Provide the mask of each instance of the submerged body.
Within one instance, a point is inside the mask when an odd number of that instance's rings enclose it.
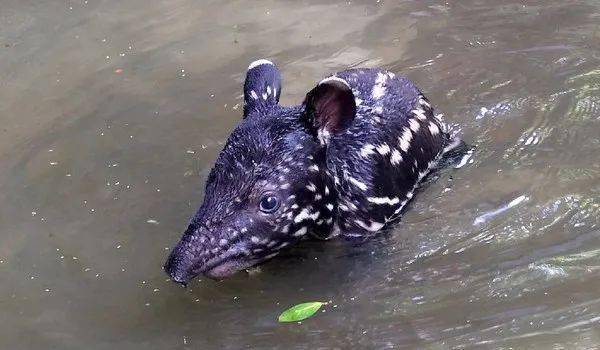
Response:
[[[308,93],[302,105],[287,107],[278,105],[281,88],[279,72],[270,61],[260,60],[250,64],[244,88],[244,119],[231,134],[207,181],[204,201],[166,263],[165,269],[174,281],[185,283],[192,277],[201,273],[214,278],[221,278],[271,258],[283,248],[310,236],[325,237],[339,234],[346,239],[361,240],[371,237],[398,218],[420,182],[445,153],[463,145],[461,141],[450,136],[444,123],[415,85],[407,79],[379,69],[357,69],[341,72],[322,81]]]

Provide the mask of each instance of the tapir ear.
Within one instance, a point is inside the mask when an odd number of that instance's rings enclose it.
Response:
[[[356,113],[356,107],[355,98],[351,89],[347,82],[340,78],[334,76],[323,80],[313,89],[307,94],[304,103],[306,112],[304,116],[309,128],[314,134],[318,136],[321,143],[326,144],[330,135],[339,133],[344,130],[351,124],[355,117]]]
[[[281,79],[280,74],[277,68],[272,62],[265,59],[261,59],[253,62],[249,65],[244,85],[244,119],[250,115],[260,115],[273,106],[278,104],[281,91]]]

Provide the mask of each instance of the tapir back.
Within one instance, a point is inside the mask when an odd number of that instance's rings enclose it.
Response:
[[[440,115],[436,117],[430,104],[414,84],[407,79],[379,69],[356,69],[338,73],[336,76],[346,81],[352,89],[357,107],[356,117],[351,127],[344,132],[332,138],[328,153],[328,166],[334,177],[339,196],[338,224],[347,237],[357,236],[362,237],[372,235],[381,229],[386,223],[398,217],[407,202],[412,198],[414,190],[420,181],[435,164],[450,139]]]

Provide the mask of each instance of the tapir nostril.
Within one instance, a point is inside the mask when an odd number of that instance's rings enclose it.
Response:
[[[181,284],[185,287],[187,284],[189,280],[187,272],[178,270],[179,269],[170,269],[170,266],[166,265],[164,266],[165,271],[172,281]]]
[[[176,254],[172,253],[167,260],[163,268],[172,281],[179,283],[185,286],[189,280],[189,275],[186,268],[185,269],[180,258]]]
[[[180,275],[174,275],[176,276],[171,276],[171,280],[182,285],[185,289],[187,287],[188,281],[186,278]]]

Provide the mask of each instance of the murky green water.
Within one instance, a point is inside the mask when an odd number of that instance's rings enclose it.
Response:
[[[33,1],[1,0],[0,11],[0,349],[304,349],[481,348],[600,349],[600,6],[597,1],[333,1],[99,1]],[[259,273],[237,275],[221,283],[200,279],[185,290],[168,281],[160,266],[201,200],[204,178],[227,136],[241,116],[241,84],[247,63],[263,56],[277,62],[284,76],[283,103],[297,103],[324,74],[352,66],[383,66],[414,79],[451,122],[461,125],[465,139],[478,147],[471,163],[447,173],[420,193],[395,233],[356,249],[339,242],[308,242],[263,266]],[[333,301],[321,314],[300,324],[278,325],[277,315],[290,305],[309,300]]]

